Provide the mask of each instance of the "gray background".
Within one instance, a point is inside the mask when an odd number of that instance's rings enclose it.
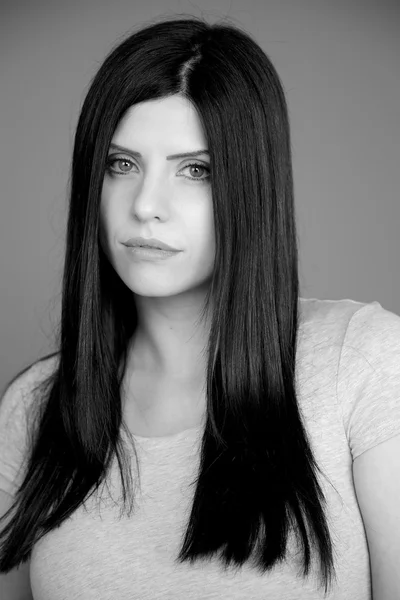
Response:
[[[283,82],[289,104],[300,257],[301,296],[333,300],[347,298],[363,302],[377,300],[387,309],[400,314],[399,248],[400,205],[399,201],[400,141],[400,5],[396,0],[354,1],[269,0],[151,1],[119,0],[17,1],[0,3],[1,108],[0,113],[0,168],[1,188],[0,223],[0,388],[26,364],[54,350],[52,332],[59,318],[67,200],[66,195],[75,126],[89,82],[112,46],[132,29],[154,18],[182,12],[205,17],[212,22],[225,15],[245,27],[269,55]]]

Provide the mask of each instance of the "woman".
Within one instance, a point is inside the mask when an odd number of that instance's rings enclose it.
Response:
[[[0,410],[2,430],[9,436],[1,451],[2,489],[12,498],[7,525],[1,524],[0,572],[6,574],[29,561],[31,594],[36,599],[230,598],[370,598],[371,579],[367,542],[352,476],[353,461],[365,451],[400,432],[400,404],[387,377],[378,376],[383,352],[393,378],[400,334],[400,318],[377,303],[299,299],[298,262],[288,111],[280,78],[264,51],[244,31],[225,23],[211,25],[197,18],[184,18],[155,23],[129,36],[108,55],[91,84],[78,121],[74,147],[58,352],[44,358],[16,376],[6,390]],[[172,246],[173,251],[144,250],[154,237],[153,247]],[[27,413],[27,429],[20,425]]]

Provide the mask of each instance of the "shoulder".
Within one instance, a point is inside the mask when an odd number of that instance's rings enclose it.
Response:
[[[59,360],[59,352],[44,356],[25,367],[13,375],[12,379],[7,382],[0,396],[1,397],[12,388],[13,389],[23,388],[31,382],[39,380],[44,376],[45,377],[53,372],[58,364]]]
[[[349,325],[355,315],[370,305],[352,300],[348,299],[338,300],[330,300],[314,298],[304,299],[300,298],[299,307],[298,334],[298,340],[303,354],[313,356],[316,352],[319,356],[323,350],[328,350],[329,354],[323,359],[332,362],[332,360],[337,363]]]
[[[336,337],[343,350],[350,349],[357,351],[379,348],[384,346],[387,351],[396,350],[400,347],[400,315],[385,309],[377,300],[367,303],[354,301],[350,299],[336,300],[323,300],[315,298],[304,299],[300,297],[299,308],[299,330],[307,332],[307,337],[322,338],[326,337],[332,340]],[[342,353],[346,358],[346,352]]]
[[[326,323],[327,325],[332,324],[336,326],[340,325],[346,329],[347,324],[352,318],[354,314],[366,307],[377,306],[381,305],[377,302],[365,303],[349,299],[341,299],[337,300],[313,298],[299,298],[299,309],[300,323],[307,325]]]
[[[363,306],[353,314],[348,323],[342,346],[340,369],[344,376],[350,375],[354,384],[356,374],[363,379],[367,375],[378,383],[380,381],[386,384],[390,381],[394,382],[393,377],[400,377],[400,315],[386,309],[377,301]]]
[[[39,386],[49,380],[55,371],[59,361],[59,353],[54,353],[43,357],[25,367],[12,377],[4,387],[0,396],[0,420],[4,425],[4,420],[8,418],[12,412],[25,410],[35,391]]]
[[[37,413],[35,409],[40,407],[41,392],[40,385],[52,380],[48,377],[54,373],[58,360],[57,355],[52,355],[39,360],[20,371],[6,386],[0,398],[0,489],[10,494],[14,494],[21,480],[22,474],[21,468],[27,455],[32,422]]]
[[[364,305],[354,313],[349,321],[343,346],[348,347],[361,348],[367,352],[377,353],[377,350],[390,352],[400,349],[400,316],[397,314],[384,308],[379,302],[375,301]]]

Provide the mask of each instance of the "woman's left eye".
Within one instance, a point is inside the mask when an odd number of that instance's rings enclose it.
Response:
[[[125,157],[110,157],[107,162],[107,170],[110,174],[115,175],[122,176],[130,174],[131,170],[120,171],[114,170],[116,169],[111,166],[115,163],[129,163],[132,167],[136,164],[129,159]],[[180,169],[182,170],[192,168],[203,169],[209,174],[211,170],[207,166],[201,163],[191,163]],[[198,181],[202,182],[209,179],[209,175],[203,178],[193,177],[189,177],[186,175],[183,176],[186,178],[194,181]]]

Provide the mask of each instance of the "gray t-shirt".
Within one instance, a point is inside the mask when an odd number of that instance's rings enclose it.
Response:
[[[37,542],[32,551],[30,573],[33,600],[319,600],[323,598],[323,589],[318,587],[319,563],[314,557],[311,577],[304,579],[300,578],[293,536],[289,538],[287,562],[262,575],[249,564],[237,573],[224,572],[218,561],[179,564],[174,562],[182,543],[194,493],[191,482],[196,478],[202,429],[198,427],[169,437],[155,438],[135,437],[141,471],[141,488],[133,516],[120,518],[118,502],[121,488],[116,462],[111,473],[111,487],[104,489],[105,499],[100,504],[94,496],[58,528]],[[362,303],[351,300],[322,300],[300,299],[300,319],[297,369],[298,401],[317,462],[330,482],[318,475],[327,503],[328,522],[333,541],[337,583],[328,600],[371,600],[371,584],[368,546],[353,484],[352,463],[357,456],[400,432],[400,316],[381,307],[378,302]],[[32,367],[9,387],[0,405],[0,488],[13,495],[22,476],[18,471],[24,455],[25,434],[24,421],[31,385],[55,366],[55,357]]]

